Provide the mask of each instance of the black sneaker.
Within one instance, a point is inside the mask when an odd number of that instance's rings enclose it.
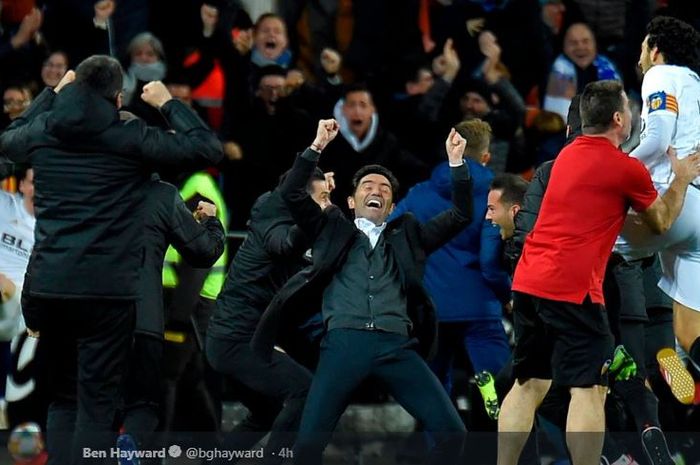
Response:
[[[641,435],[642,445],[651,465],[676,465],[668,448],[663,432],[658,427],[652,426],[644,429]]]

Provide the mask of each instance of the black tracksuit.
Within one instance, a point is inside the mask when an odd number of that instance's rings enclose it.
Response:
[[[49,464],[68,464],[80,459],[82,447],[107,450],[114,445],[112,431],[118,393],[135,323],[135,303],[139,296],[139,277],[144,261],[143,221],[145,209],[144,188],[155,165],[180,166],[214,164],[223,157],[221,146],[213,132],[184,104],[172,99],[160,109],[176,133],[149,127],[140,120],[121,121],[116,106],[82,82],[67,85],[58,95],[46,88],[25,112],[0,135],[0,149],[11,161],[30,161],[35,173],[36,243],[28,266],[23,293],[23,313],[28,327],[39,331],[47,352],[55,355],[47,368],[51,402],[47,427],[48,435]]]
[[[251,413],[237,429],[228,447],[246,450],[270,430],[274,433],[268,442],[267,450],[276,451],[293,444],[293,434],[297,429],[308,388],[311,382],[311,373],[288,355],[277,351],[267,360],[253,353],[250,342],[263,312],[278,291],[305,263],[303,255],[307,248],[307,239],[294,222],[279,193],[275,190],[262,195],[255,203],[248,226],[248,235],[233,260],[222,291],[219,295],[216,309],[210,320],[207,336],[206,352],[210,364],[218,371],[234,379],[237,395]],[[273,463],[282,459],[266,453],[266,460]]]

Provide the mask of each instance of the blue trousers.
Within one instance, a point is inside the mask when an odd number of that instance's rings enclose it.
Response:
[[[443,387],[424,361],[414,349],[417,341],[398,334],[376,331],[348,329],[332,329],[324,337],[321,343],[320,360],[312,382],[303,413],[294,455],[295,464],[318,465],[322,463],[322,454],[340,417],[348,405],[350,395],[363,379],[370,377],[382,383],[397,402],[434,434],[436,445],[431,455],[430,463],[445,465],[462,462],[460,458],[464,442],[466,429]]]

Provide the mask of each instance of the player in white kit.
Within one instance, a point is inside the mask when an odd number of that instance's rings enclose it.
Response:
[[[46,404],[39,401],[36,395],[36,385],[33,373],[34,358],[36,354],[38,339],[29,337],[26,333],[21,311],[20,301],[26,270],[34,244],[34,231],[35,223],[33,170],[29,168],[16,170],[20,193],[12,194],[0,190],[0,295],[0,341],[11,340],[12,360],[7,379],[5,397],[10,428],[25,421],[44,423]]]
[[[642,89],[643,104],[642,117],[643,125],[640,145],[630,154],[642,161],[649,170],[657,190],[662,194],[666,191],[673,177],[670,160],[666,153],[669,146],[675,148],[678,158],[683,158],[696,151],[700,140],[700,77],[697,72],[700,67],[700,34],[688,24],[674,18],[656,17],[650,23],[642,46],[639,64],[644,74]],[[627,260],[635,260],[660,252],[663,273],[658,286],[674,300],[674,331],[680,344],[696,363],[700,362],[700,177],[689,187],[681,214],[667,233],[655,236],[635,215],[629,215],[615,249]]]

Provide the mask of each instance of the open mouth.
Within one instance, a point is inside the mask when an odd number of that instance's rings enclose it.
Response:
[[[269,50],[274,50],[276,47],[276,43],[273,41],[268,41],[264,43],[264,47]]]
[[[374,199],[370,199],[370,200],[366,202],[366,206],[369,208],[378,210],[382,208],[382,203],[378,200]]]

